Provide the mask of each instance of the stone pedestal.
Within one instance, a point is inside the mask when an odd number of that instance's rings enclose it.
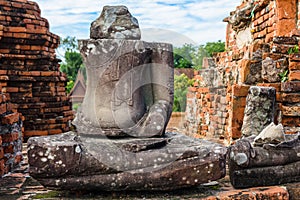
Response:
[[[159,138],[131,139],[129,138],[111,140],[102,138],[81,137],[72,132],[61,135],[48,137],[33,138],[29,140],[28,146],[29,152],[30,174],[46,187],[63,189],[64,190],[95,190],[112,191],[135,190],[169,190],[193,186],[212,181],[217,180],[225,176],[226,148],[220,145],[203,140],[193,139],[180,134],[166,133],[165,137]]]

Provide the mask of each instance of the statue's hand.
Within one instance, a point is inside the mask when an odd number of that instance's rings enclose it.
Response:
[[[167,124],[169,120],[169,110],[171,109],[171,105],[167,101],[161,100],[153,104],[149,110],[134,127],[132,127],[128,130],[128,134],[135,137],[145,137],[162,136],[164,133]]]

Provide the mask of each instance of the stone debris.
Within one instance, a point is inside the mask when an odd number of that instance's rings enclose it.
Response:
[[[300,172],[300,142],[298,134],[297,136],[288,141],[281,142],[278,144],[272,144],[272,140],[261,147],[254,147],[253,144],[255,136],[241,139],[229,148],[228,154],[230,179],[232,184],[235,188],[243,188],[263,186],[277,185],[292,182],[299,182]]]
[[[273,122],[270,124],[265,128],[262,131],[259,135],[255,137],[254,141],[254,145],[259,146],[261,146],[266,143],[277,144],[281,142],[285,141],[285,135],[284,130],[282,124],[276,125]]]
[[[276,125],[273,123],[275,112],[274,108],[276,96],[276,89],[271,87],[251,86],[248,93],[244,119],[242,128],[242,132],[245,138],[240,139],[230,147],[228,153],[230,181],[235,188],[246,188],[251,187],[275,185],[292,182],[300,182],[300,159],[299,155],[300,149],[298,134],[294,139],[287,141],[286,140],[285,132],[282,124]]]
[[[274,121],[275,111],[275,107],[276,89],[271,87],[251,86],[246,100],[246,105],[244,113],[244,117],[242,129],[241,129],[243,136],[247,136],[256,135],[260,134],[263,129],[267,126]]]
[[[229,147],[228,154],[230,181],[235,188],[244,188],[262,186],[278,185],[283,183],[296,182],[300,182],[300,150],[299,135],[286,136],[282,124],[276,125],[272,122],[274,118],[275,88],[252,86],[249,90],[247,101],[243,126],[242,130],[244,137],[236,141],[233,145]],[[290,138],[289,142],[286,138]]]

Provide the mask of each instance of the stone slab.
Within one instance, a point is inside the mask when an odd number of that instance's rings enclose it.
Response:
[[[42,184],[47,187],[68,190],[96,190],[111,191],[134,190],[171,190],[193,186],[219,179],[225,176],[225,157],[227,149],[222,145],[199,139],[193,139],[178,133],[166,133],[166,136],[162,138],[150,138],[140,139],[132,138],[111,140],[106,138],[79,137],[73,132],[69,132],[61,135],[50,136],[46,137],[32,138],[28,139],[28,154],[30,169],[30,174]]]

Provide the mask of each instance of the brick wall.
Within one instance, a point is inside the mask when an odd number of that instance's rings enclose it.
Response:
[[[22,118],[21,114],[16,111],[16,105],[12,104],[10,100],[10,95],[6,93],[6,94],[0,92],[0,177],[5,174],[12,170],[21,162],[22,158]],[[8,76],[4,75],[0,75],[0,91],[4,89],[7,85]]]
[[[299,8],[299,2],[295,0],[261,0],[257,1],[244,1],[224,20],[227,24],[226,51],[215,55],[212,61],[195,75],[196,82],[194,87],[189,88],[186,118],[189,132],[195,135],[202,136],[210,136],[219,138],[236,139],[241,136],[241,129],[243,121],[247,93],[250,86],[255,85],[276,87],[277,93],[277,112],[274,121],[283,124],[287,133],[294,133],[299,131],[299,119],[300,113],[299,100],[300,62],[300,53],[289,54],[288,51],[296,45],[299,45],[300,32],[298,29],[300,12],[297,13],[297,5]],[[282,74],[288,70],[288,80],[282,84],[279,74]]]
[[[58,46],[59,42],[59,37],[49,32],[49,22],[40,16],[41,11],[35,2],[24,0],[0,0],[0,6],[0,75],[7,76],[8,78],[6,87],[2,88],[2,92],[9,94],[11,102],[16,105],[17,111],[25,117],[24,126],[24,137],[36,136],[54,134],[58,134],[69,130],[68,122],[73,119],[73,113],[71,109],[71,104],[65,92],[66,79],[65,75],[59,72],[59,61],[56,57],[55,50]]]

